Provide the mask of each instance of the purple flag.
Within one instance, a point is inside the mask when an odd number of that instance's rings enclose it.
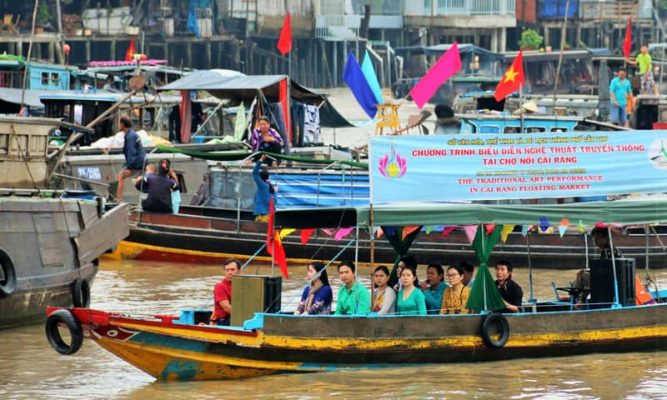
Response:
[[[422,78],[412,89],[409,94],[418,106],[421,109],[431,98],[442,84],[461,69],[461,62],[457,42],[454,42],[447,51],[429,70]]]

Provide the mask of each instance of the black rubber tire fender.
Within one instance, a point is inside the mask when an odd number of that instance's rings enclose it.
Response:
[[[45,325],[45,332],[50,345],[59,353],[65,355],[71,355],[77,352],[81,347],[83,343],[83,330],[80,323],[69,310],[63,309],[59,309],[50,314],[47,319]],[[65,324],[69,331],[72,342],[68,345],[62,338],[58,329],[60,324]]]
[[[510,334],[510,328],[509,323],[503,315],[499,313],[490,313],[482,321],[480,328],[480,334],[486,346],[493,348],[502,348],[508,341]],[[500,337],[497,339],[492,336],[493,329],[500,332]]]
[[[90,286],[86,279],[81,278],[77,278],[72,284],[72,301],[74,307],[83,308],[88,308],[90,304]]]
[[[0,267],[2,270],[2,274],[4,278],[0,283],[0,298],[8,297],[14,293],[16,289],[17,280],[16,276],[16,272],[13,264],[7,253],[0,249]]]

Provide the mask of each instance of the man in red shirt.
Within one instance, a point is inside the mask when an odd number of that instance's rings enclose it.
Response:
[[[230,323],[230,316],[232,309],[231,301],[232,295],[232,277],[240,272],[241,265],[239,261],[235,259],[229,259],[223,264],[224,268],[224,278],[214,287],[214,312],[211,318],[211,324],[216,325],[223,325],[228,326]]]

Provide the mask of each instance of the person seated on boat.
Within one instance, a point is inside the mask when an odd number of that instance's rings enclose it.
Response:
[[[178,180],[175,173],[171,168],[170,161],[166,159],[159,160],[158,173],[147,173],[142,177],[135,178],[134,182],[137,189],[148,194],[146,199],[142,200],[142,209],[146,211],[165,213],[173,213],[172,196],[172,192],[178,189]]]
[[[211,317],[211,325],[217,325],[226,326],[230,324],[230,317],[232,310],[232,306],[231,302],[232,298],[232,277],[240,272],[241,264],[237,259],[227,259],[223,265],[224,269],[224,277],[214,288],[214,311]]]
[[[496,263],[495,271],[497,279],[495,283],[505,303],[506,308],[499,312],[519,312],[522,302],[523,292],[522,287],[512,280],[513,265],[508,260],[501,260]]]
[[[254,202],[253,213],[255,220],[264,222],[268,221],[268,218],[270,210],[270,201],[273,196],[274,206],[276,201],[275,190],[269,180],[269,172],[261,167],[261,163],[265,160],[266,156],[262,155],[260,159],[256,161],[253,171],[253,176],[257,189],[255,193]]]
[[[465,308],[470,292],[470,288],[463,283],[465,273],[464,269],[459,266],[449,266],[447,270],[447,278],[450,286],[445,289],[441,305],[440,314],[466,314],[470,312]]]
[[[448,285],[444,281],[444,271],[442,265],[438,264],[429,264],[427,268],[427,277],[425,281],[421,282],[419,286],[422,290],[424,295],[428,314],[438,314],[440,310],[442,302],[443,294]]]
[[[297,315],[326,315],[330,314],[333,297],[331,288],[329,282],[327,272],[323,263],[319,262],[311,262],[307,267],[307,273],[306,277],[308,283],[302,293],[301,299],[294,314]]]
[[[453,109],[447,105],[443,104],[439,104],[435,106],[436,122],[435,127],[434,134],[456,134],[460,133],[460,121],[455,116]]]
[[[463,284],[468,287],[472,287],[474,280],[474,270],[475,268],[473,264],[467,261],[462,261],[459,263],[459,267],[463,270]]]
[[[393,314],[395,310],[396,293],[392,288],[388,286],[389,276],[390,276],[389,269],[385,266],[378,266],[374,271],[374,294],[372,306],[372,312],[379,314]]]
[[[574,289],[572,293],[577,299],[572,299],[565,296],[561,298],[562,301],[571,300],[575,302],[575,308],[582,309],[590,294],[590,269],[582,269],[577,272],[572,288]],[[601,224],[595,227],[591,232],[591,236],[595,245],[600,249],[600,259],[611,259],[612,251],[609,240],[609,228]],[[618,258],[622,257],[622,252],[617,248],[613,249],[614,258]]]
[[[370,311],[371,301],[369,292],[356,278],[356,267],[353,261],[344,261],[338,267],[339,277],[343,285],[339,290],[336,308],[335,315],[367,315]]]
[[[116,92],[118,91],[115,85],[115,80],[113,76],[114,75],[107,75],[106,82],[103,86],[103,90],[105,90],[111,92]]]
[[[279,154],[281,153],[284,143],[282,138],[276,129],[271,128],[270,121],[267,116],[259,116],[257,123],[257,127],[251,134],[250,143],[252,152],[264,151]],[[266,161],[267,165],[272,166],[272,159],[267,159]]]
[[[406,266],[401,272],[400,278],[402,286],[397,295],[396,312],[399,315],[416,315],[423,316],[427,315],[426,304],[425,298],[423,293],[416,284],[417,282],[416,269]]]
[[[406,255],[400,259],[397,265],[396,275],[397,279],[397,283],[393,287],[395,292],[398,292],[402,286],[402,283],[400,279],[401,274],[403,269],[407,267],[411,268],[416,271],[418,264],[415,258],[410,255]],[[416,285],[419,286],[419,280],[417,279]]]
[[[144,168],[146,155],[140,137],[132,127],[132,123],[129,117],[121,117],[120,124],[121,129],[124,134],[124,140],[123,153],[125,158],[125,162],[120,172],[116,177],[118,183],[116,197],[118,203],[122,201],[124,186],[124,180],[134,175],[140,174]]]

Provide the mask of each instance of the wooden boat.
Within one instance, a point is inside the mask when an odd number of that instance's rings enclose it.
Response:
[[[605,352],[658,351],[667,349],[667,303],[637,306],[616,294],[609,302],[590,304],[588,310],[573,310],[573,303],[558,301],[524,303],[522,312],[511,314],[488,313],[421,316],[296,316],[277,313],[259,313],[239,326],[223,327],[196,325],[208,316],[199,317],[194,310],[183,310],[179,316],[156,316],[152,318],[135,318],[121,314],[91,310],[50,308],[46,334],[54,348],[62,354],[71,354],[79,349],[84,336],[91,338],[102,347],[158,379],[228,379],[261,376],[275,373],[331,371],[342,369],[456,362],[473,362],[532,357],[546,357]],[[541,214],[552,220],[565,214],[589,224],[614,214],[616,222],[641,224],[656,220],[667,220],[667,209],[662,202],[627,200],[595,204],[588,207],[566,205],[536,206],[527,205],[504,207],[473,204],[436,204],[415,208],[379,207],[371,212],[366,208],[356,209],[351,213],[359,226],[368,226],[372,218],[379,225],[424,225],[445,219],[455,223],[477,223],[489,217],[499,224],[523,224]],[[276,214],[278,223],[295,228],[329,226],[321,210],[293,210]],[[481,251],[481,264],[472,289],[487,310],[485,288],[495,288]],[[64,342],[56,326],[65,323],[73,339],[70,344]],[[667,293],[653,293],[660,300]],[[323,219],[303,218],[313,216],[322,215]],[[235,303],[235,310],[245,305]],[[597,283],[591,280],[591,291]]]
[[[101,201],[86,193],[48,190],[43,188],[47,186],[48,167],[46,162],[47,134],[61,124],[58,120],[38,118],[1,118],[0,124],[0,160],[3,166],[4,175],[0,180],[0,224],[2,231],[0,238],[0,329],[38,321],[44,318],[43,310],[47,305],[76,306],[87,306],[90,299],[90,289],[98,269],[98,258],[128,234],[128,206],[123,204],[109,211],[105,211]]]
[[[266,241],[266,223],[253,221],[251,212],[242,211],[238,220],[237,211],[205,207],[181,206],[178,215],[134,211],[130,217],[130,235],[119,243],[114,252],[105,256],[116,259],[133,259],[151,261],[168,261],[199,264],[220,264],[230,257],[248,261]],[[518,227],[516,232],[511,233],[505,243],[498,244],[494,253],[518,265],[526,265],[528,246],[533,262],[543,268],[555,268],[568,269],[584,267],[595,252],[593,243],[575,229],[570,230],[561,238],[557,232],[524,236]],[[420,235],[411,247],[411,252],[420,262],[427,263],[433,261],[449,264],[457,264],[463,260],[473,260],[474,253],[463,230],[456,230],[443,237],[441,229],[429,233]],[[645,267],[647,258],[652,268],[667,268],[667,238],[661,230],[651,227],[646,234],[644,227],[625,227],[624,234],[617,236],[615,244],[628,257],[636,258],[638,267]],[[342,246],[354,238],[354,231],[347,238],[337,241],[322,231],[318,231],[305,246],[297,234],[285,237],[283,242],[287,256],[293,264],[302,264],[313,257],[320,259],[330,259],[340,251]],[[343,252],[342,257],[363,263],[370,262],[370,242],[367,230],[360,230],[358,245],[350,246]],[[335,227],[355,226],[351,217],[352,209],[342,207],[318,214],[318,218],[325,218]],[[375,262],[393,264],[395,257],[395,252],[388,242],[375,241]],[[261,250],[258,256],[253,258],[257,262],[271,262]]]

